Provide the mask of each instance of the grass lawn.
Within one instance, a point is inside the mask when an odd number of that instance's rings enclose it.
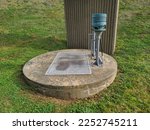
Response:
[[[63,3],[56,0],[56,3],[50,1],[46,3],[33,0],[33,2],[24,0],[24,3],[16,3],[11,1],[0,3],[0,112],[150,112],[150,11],[150,2],[147,0],[125,0],[120,0],[120,6],[118,30],[116,50],[114,57],[118,63],[118,74],[113,84],[107,89],[94,97],[85,99],[83,100],[67,101],[44,96],[27,89],[29,86],[23,81],[22,70],[23,65],[29,60],[34,57],[45,52],[67,48],[66,43],[66,36],[64,16],[63,7]]]

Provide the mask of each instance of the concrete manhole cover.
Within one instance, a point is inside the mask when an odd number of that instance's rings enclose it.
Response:
[[[117,72],[117,63],[114,58],[106,54],[104,54],[104,62],[103,66],[99,67],[95,66],[89,67],[88,59],[90,60],[89,55],[92,53],[88,50],[73,50],[67,49],[69,50],[63,50],[50,52],[37,56],[30,60],[24,65],[23,70],[24,78],[26,81],[31,87],[34,90],[48,96],[64,99],[76,99],[88,97],[92,96],[98,93],[109,86],[114,80],[116,76]],[[46,72],[53,74],[60,73],[60,74],[69,73],[78,73],[79,74],[68,75],[45,75]],[[91,74],[82,74],[85,73],[89,73],[92,72]],[[81,70],[80,75],[79,73]]]

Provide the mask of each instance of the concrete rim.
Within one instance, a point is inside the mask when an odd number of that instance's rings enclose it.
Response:
[[[78,51],[84,51],[89,54],[90,54],[90,50],[84,50],[68,49],[66,50],[54,51],[50,52],[37,56],[30,60],[24,65],[23,69],[23,73],[24,77],[27,82],[31,87],[33,89],[45,95],[63,99],[76,99],[89,97],[98,93],[109,86],[114,80],[116,76],[117,72],[117,63],[114,58],[106,54],[104,54],[104,63],[103,67],[92,67],[92,74],[90,75],[74,75],[50,76],[46,76],[45,73],[49,66],[52,62],[57,53],[61,51],[75,50]]]

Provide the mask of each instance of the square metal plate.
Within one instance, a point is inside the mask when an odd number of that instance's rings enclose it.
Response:
[[[67,51],[69,52],[59,52],[54,59],[52,63],[49,67],[45,75],[72,75],[87,74],[91,74],[91,68],[89,62],[88,54],[84,53],[86,52],[70,51],[71,52]]]

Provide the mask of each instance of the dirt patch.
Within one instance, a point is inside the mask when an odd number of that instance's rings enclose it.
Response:
[[[0,62],[3,62],[8,60],[9,59],[1,58],[0,56]]]

